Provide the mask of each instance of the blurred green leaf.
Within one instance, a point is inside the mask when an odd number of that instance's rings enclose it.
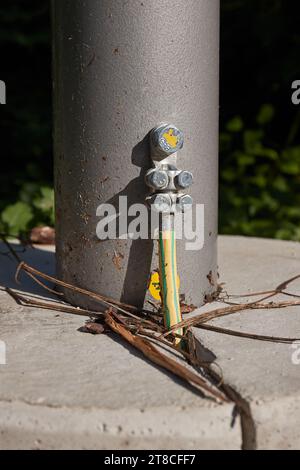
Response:
[[[34,199],[33,203],[35,207],[43,211],[49,211],[53,210],[54,204],[54,191],[52,188],[48,187],[42,187],[40,190],[40,195]]]
[[[244,147],[246,152],[250,154],[254,154],[258,151],[261,151],[262,147],[262,139],[265,133],[261,130],[246,130],[244,133]]]
[[[55,198],[54,195],[54,191],[52,188],[48,187],[42,187],[40,190],[40,194],[33,200],[34,207],[40,210],[46,215],[49,217],[50,221],[51,224],[54,225],[54,203]]]
[[[225,151],[230,149],[230,147],[232,140],[232,136],[228,133],[223,132],[221,133],[220,134],[220,152]]]
[[[235,155],[238,165],[243,167],[244,166],[252,165],[255,163],[255,159],[253,155],[248,155],[242,152],[236,152]]]
[[[244,126],[242,118],[240,116],[236,116],[229,121],[226,126],[227,131],[234,133],[240,132],[243,128]]]
[[[31,208],[28,204],[21,202],[16,203],[16,204],[8,206],[2,213],[1,217],[3,222],[7,228],[9,234],[17,236],[19,233],[24,232],[29,228],[29,224],[33,219],[33,212]]]
[[[282,192],[287,192],[289,189],[288,183],[286,179],[281,175],[278,175],[273,181],[272,185],[275,190]]]
[[[21,201],[27,203],[27,204],[31,204],[33,199],[38,192],[39,190],[39,185],[36,183],[25,183],[22,187],[20,191],[19,196]]]
[[[257,123],[261,126],[263,126],[270,123],[273,119],[275,115],[275,109],[273,105],[269,104],[264,104],[260,109],[260,110],[256,118]]]
[[[300,162],[294,161],[292,160],[288,161],[289,160],[280,162],[280,170],[284,173],[288,175],[299,175],[300,173]]]
[[[290,161],[295,161],[300,163],[300,146],[294,146],[296,147],[291,147],[284,150],[282,154],[283,158]]]
[[[236,178],[237,177],[236,172],[233,168],[225,168],[221,173],[221,175],[224,181],[229,182],[233,182]]]

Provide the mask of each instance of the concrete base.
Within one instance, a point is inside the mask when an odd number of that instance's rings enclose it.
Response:
[[[0,291],[0,340],[5,342],[7,350],[6,365],[0,365],[0,449],[239,449],[248,437],[242,434],[239,419],[232,425],[233,405],[217,405],[197,395],[194,391],[148,362],[113,334],[98,336],[79,333],[78,329],[84,325],[85,318],[50,311],[18,306],[6,292]],[[300,448],[300,365],[293,364],[294,349],[289,345],[266,343],[231,337],[201,330],[195,330],[200,343],[216,355],[218,364],[222,367],[226,381],[233,385],[250,404],[256,435],[256,447],[262,449],[277,449]],[[219,237],[221,281],[226,282],[226,289],[231,293],[269,289],[299,273],[300,245],[295,243],[228,237]],[[261,334],[300,337],[299,307],[284,310],[252,311],[217,320],[214,324],[243,331]],[[46,294],[22,274],[19,287],[14,284],[15,262],[7,256],[1,256],[0,284],[41,295]],[[28,249],[21,257],[39,269],[54,273],[54,254],[46,249]],[[203,307],[200,311],[212,310],[219,303]],[[293,284],[293,292],[300,291],[300,281]],[[7,250],[2,245],[1,252]]]

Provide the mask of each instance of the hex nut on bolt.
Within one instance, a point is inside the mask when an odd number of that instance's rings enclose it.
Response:
[[[179,196],[177,200],[177,207],[179,211],[184,212],[191,210],[193,205],[193,199],[191,196],[187,195],[181,195],[183,196]]]
[[[162,213],[170,213],[172,208],[172,200],[169,194],[157,194],[152,197],[150,202],[155,211]]]
[[[192,186],[193,182],[193,175],[191,172],[187,171],[182,171],[176,176],[175,180],[175,184],[178,189],[186,189]]]
[[[146,175],[146,181],[147,185],[154,189],[164,189],[168,186],[169,182],[169,179],[168,175],[166,171],[158,170],[153,170]]]
[[[161,155],[168,156],[173,154],[177,152],[183,148],[184,140],[184,136],[182,131],[175,126],[171,124],[167,124],[158,127],[153,130],[151,134],[152,143],[156,151]]]

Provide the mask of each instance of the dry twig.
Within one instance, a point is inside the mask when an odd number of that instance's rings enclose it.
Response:
[[[293,297],[300,297],[284,291],[289,284],[300,277],[296,276],[281,284],[273,290],[249,294],[238,297],[265,296],[254,302],[235,304],[198,315],[193,318],[187,319],[173,327],[170,331],[166,331],[161,322],[161,317],[152,314],[151,320],[142,317],[145,313],[133,306],[125,304],[64,282],[43,273],[21,261],[18,254],[2,235],[3,242],[19,264],[16,279],[22,270],[46,290],[59,295],[37,278],[41,278],[63,288],[82,294],[110,308],[105,313],[95,312],[70,306],[64,303],[52,302],[43,302],[36,299],[30,299],[9,289],[6,290],[18,303],[41,308],[100,319],[104,319],[107,326],[113,331],[118,334],[132,346],[142,352],[147,359],[182,379],[196,388],[206,392],[216,399],[225,402],[234,401],[241,414],[249,418],[249,411],[246,403],[233,388],[224,383],[223,377],[213,370],[209,364],[200,361],[193,346],[195,339],[190,327],[194,326],[219,333],[224,334],[263,341],[289,343],[298,339],[264,336],[234,331],[205,324],[214,319],[246,310],[283,308],[300,305],[300,301],[263,302],[277,295],[282,294]],[[204,368],[216,387],[214,388],[205,380],[177,361],[164,354],[153,345],[153,341],[169,348],[181,354],[185,360],[197,368]],[[171,335],[174,340],[174,331],[180,328],[186,328],[185,337],[188,341],[188,352],[180,349],[164,338]],[[103,332],[103,326],[97,323],[98,328],[90,327],[91,332]],[[116,311],[121,312],[123,316],[118,315]]]
[[[239,304],[227,307],[220,308],[215,310],[197,315],[194,317],[183,321],[173,327],[167,332],[162,336],[169,336],[175,330],[179,328],[188,328],[193,326],[196,327],[207,322],[218,318],[248,310],[267,309],[275,309],[291,307],[300,305],[300,301],[283,301],[279,302],[275,302],[263,303],[258,302]]]
[[[138,336],[134,335],[126,328],[115,320],[112,316],[110,312],[107,312],[105,320],[108,326],[116,333],[117,333],[130,344],[141,352],[146,357],[154,363],[194,386],[204,390],[217,399],[223,402],[227,401],[225,396],[208,385],[206,381],[185,367],[169,357],[163,354],[148,341]]]

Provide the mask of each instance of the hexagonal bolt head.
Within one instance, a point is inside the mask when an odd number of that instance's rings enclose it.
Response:
[[[175,177],[175,185],[177,189],[186,189],[193,185],[193,175],[191,172],[187,171],[183,171]]]
[[[166,171],[158,170],[151,170],[146,176],[146,181],[147,185],[154,189],[164,189],[168,186],[169,182],[169,178],[167,173]]]
[[[175,126],[171,124],[167,124],[156,128],[152,131],[151,135],[152,143],[157,152],[163,155],[168,156],[173,154],[177,152],[183,148],[184,140],[184,136],[182,131]]]
[[[169,194],[158,194],[153,196],[150,200],[150,203],[155,211],[162,213],[170,213],[172,209],[172,200]]]
[[[191,210],[193,205],[193,199],[191,196],[187,195],[183,195],[183,196],[178,197],[177,202],[177,210],[184,212]]]

